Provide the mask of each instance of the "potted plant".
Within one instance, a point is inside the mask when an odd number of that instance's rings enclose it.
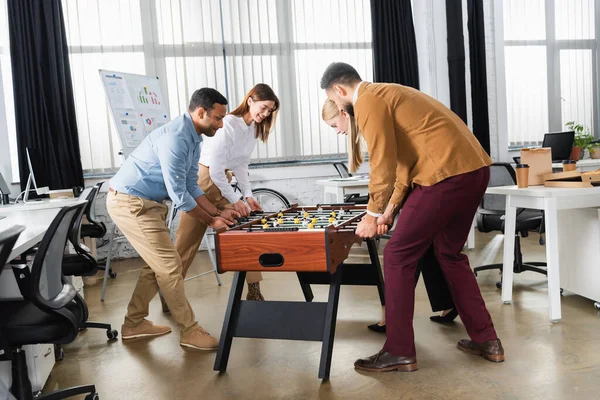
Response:
[[[594,138],[590,131],[582,125],[577,123],[573,121],[568,121],[565,126],[569,129],[575,131],[575,136],[574,145],[571,154],[571,159],[576,161],[583,158],[583,153],[585,149],[589,147]]]
[[[591,143],[588,147],[591,159],[600,159],[600,143],[594,142],[596,143]]]

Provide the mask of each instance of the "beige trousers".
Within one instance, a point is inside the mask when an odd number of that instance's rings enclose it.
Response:
[[[176,236],[175,247],[181,258],[183,269],[183,277],[185,277],[190,266],[199,248],[206,231],[207,225],[190,216],[186,213],[181,213],[181,217]],[[205,194],[208,200],[220,210],[234,207],[227,199],[223,197],[221,191],[214,183],[210,177],[209,172],[209,168],[200,164],[198,175],[198,184]],[[259,272],[247,272],[246,279],[248,283],[255,283],[262,281],[262,274]]]
[[[170,310],[183,335],[198,326],[194,313],[185,295],[181,259],[170,237],[166,222],[168,207],[164,204],[119,192],[110,191],[107,197],[107,209],[110,217],[147,264],[140,271],[138,281],[128,306],[125,318],[125,326],[134,327],[140,324],[149,313],[149,304],[158,292],[159,288]]]

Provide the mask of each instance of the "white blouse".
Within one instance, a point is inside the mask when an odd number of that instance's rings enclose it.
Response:
[[[233,204],[240,200],[240,195],[235,193],[225,174],[226,169],[232,170],[245,197],[252,197],[248,174],[248,165],[250,161],[250,156],[256,144],[254,121],[248,127],[242,117],[238,117],[231,115],[226,115],[223,120],[223,127],[217,131],[213,137],[204,136],[201,151],[199,163],[210,168],[209,171],[211,179],[220,190],[223,196]]]

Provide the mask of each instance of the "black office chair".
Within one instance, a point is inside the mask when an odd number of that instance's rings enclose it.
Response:
[[[83,248],[80,241],[81,235],[82,223],[85,210],[83,209],[76,217],[69,236],[69,240],[75,251],[75,254],[67,254],[63,255],[63,267],[62,271],[65,276],[92,276],[96,274],[99,269],[97,262],[91,254],[87,250]],[[107,323],[88,321],[88,309],[83,298],[77,292],[75,301],[81,309],[80,329],[94,328],[105,329],[108,340],[115,340],[118,336],[118,331],[112,329],[111,325]],[[84,190],[80,197],[86,198],[88,202],[94,199],[99,189],[98,187],[92,187]],[[62,351],[56,349],[56,359],[62,359]]]
[[[520,242],[520,237],[528,237],[530,231],[537,231],[540,235],[540,245],[544,244],[542,235],[544,232],[544,219],[543,212],[538,210],[518,208],[517,212],[515,236],[515,242],[513,272],[518,273],[525,271],[531,271],[547,275],[546,270],[537,267],[546,267],[546,262],[534,262],[524,263],[522,257]],[[507,235],[504,231],[505,223],[505,196],[501,195],[495,195],[485,194],[476,215],[477,227],[480,232],[488,232],[499,231]],[[487,187],[514,185],[516,184],[516,175],[514,170],[509,163],[494,163],[490,168],[490,179]],[[478,272],[485,270],[499,269],[501,272],[504,266],[501,263],[482,266],[474,268],[474,272],[476,276]],[[502,288],[502,281],[496,283],[497,288]]]
[[[7,262],[14,245],[22,231],[26,228],[22,226],[16,225],[1,233],[0,234],[0,275],[2,274],[4,267]]]
[[[103,238],[107,231],[105,224],[102,222],[96,221],[95,216],[95,205],[97,196],[104,182],[100,182],[94,186],[95,191],[85,210],[85,215],[87,219],[87,224],[82,225],[81,230],[81,237],[83,238],[87,237],[99,239]]]
[[[32,387],[28,375],[25,353],[21,346],[33,344],[50,343],[67,344],[76,338],[79,329],[80,307],[75,303],[76,291],[73,286],[65,282],[62,273],[62,257],[69,233],[77,215],[84,210],[86,202],[62,208],[49,227],[41,243],[30,271],[27,264],[13,264],[12,268],[23,299],[19,300],[0,301],[0,359],[12,361],[12,385],[10,391],[18,400],[33,400]],[[60,390],[37,399],[57,400],[87,393],[86,400],[99,400],[94,384]],[[0,261],[0,265],[4,265],[5,259]]]
[[[354,194],[349,194],[344,197],[344,203],[355,204],[368,204],[369,197],[366,195],[362,196],[358,193],[352,193]],[[348,178],[353,176],[348,170],[346,166],[343,162],[339,162],[335,163],[332,163],[341,178]]]
[[[81,228],[81,238],[88,238],[101,239],[107,234],[107,229],[104,223],[96,220],[94,211],[97,197],[104,182],[99,182],[94,186],[95,190],[94,195],[88,203],[88,205],[85,211],[85,215],[88,222],[87,224],[83,224]],[[112,270],[112,268],[109,268],[109,277],[115,279],[118,274]],[[103,263],[98,264],[98,270],[105,270],[106,264],[106,259]],[[98,246],[106,244],[106,242]]]

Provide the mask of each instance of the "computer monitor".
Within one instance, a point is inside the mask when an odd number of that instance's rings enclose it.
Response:
[[[4,179],[1,173],[0,174],[0,189],[1,199],[0,204],[9,204],[9,201],[10,189],[8,185]]]
[[[572,148],[574,143],[574,138],[575,134],[574,131],[569,131],[565,132],[560,132],[548,133],[544,135],[542,147],[547,148],[551,148],[552,162],[561,162],[564,160],[569,160],[571,155]]]
[[[44,195],[49,193],[49,180],[45,169],[40,165],[41,158],[35,149],[31,148],[26,148],[26,154],[29,174],[24,196],[24,202],[29,201],[29,194],[31,190],[31,184],[33,183],[34,188],[38,196]]]

